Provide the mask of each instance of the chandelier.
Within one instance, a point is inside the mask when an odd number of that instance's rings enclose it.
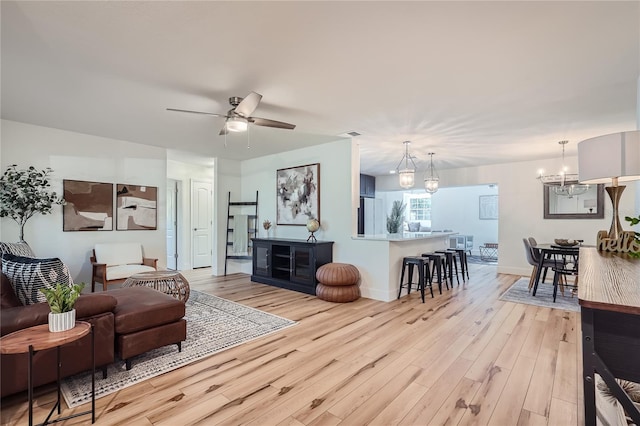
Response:
[[[399,183],[402,188],[407,189],[413,187],[415,182],[415,172],[416,166],[414,162],[413,157],[409,153],[409,149],[410,141],[404,141],[403,143],[405,146],[405,152],[396,169],[399,176]],[[404,168],[400,170],[400,168],[404,160]],[[412,168],[409,167],[409,162],[411,162]]]
[[[568,169],[565,165],[565,146],[569,142],[566,140],[557,142],[562,146],[562,169],[556,174],[545,175],[543,170],[539,170],[538,178],[542,183],[544,185],[549,187],[556,195],[563,196],[570,198],[574,196],[583,194],[588,191],[590,185],[580,184],[578,182],[578,174],[574,173],[567,173]]]
[[[429,169],[425,173],[424,184],[426,192],[432,194],[437,192],[439,184],[439,178],[433,164],[433,156],[435,153],[431,152],[427,154],[430,156],[430,162]]]

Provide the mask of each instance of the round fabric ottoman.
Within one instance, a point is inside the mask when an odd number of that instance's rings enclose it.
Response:
[[[360,296],[359,282],[360,276],[358,269],[354,266],[350,264],[338,263],[328,263],[320,267],[316,272],[316,278],[318,281],[316,288],[316,296],[321,299],[326,301],[340,303],[349,302],[357,300]]]

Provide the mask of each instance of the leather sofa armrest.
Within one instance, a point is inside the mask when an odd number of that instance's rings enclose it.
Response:
[[[77,300],[75,305],[76,313],[76,318],[80,320],[108,312],[112,312],[115,308],[117,301],[113,296],[103,293],[92,293],[90,294],[82,294]]]
[[[157,270],[157,263],[158,259],[147,258],[143,258],[143,265],[150,266]]]
[[[0,312],[0,335],[4,336],[5,335],[26,328],[47,323],[50,310],[49,305],[45,302],[29,305],[10,308],[3,308]]]

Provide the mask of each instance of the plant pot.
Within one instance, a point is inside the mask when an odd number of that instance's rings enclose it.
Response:
[[[67,312],[61,313],[56,313],[50,312],[48,316],[48,323],[50,332],[60,332],[69,330],[75,327],[76,311],[77,310],[73,309]]]

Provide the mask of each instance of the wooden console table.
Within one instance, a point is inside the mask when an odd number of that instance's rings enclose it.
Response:
[[[580,255],[578,296],[581,307],[585,425],[596,425],[595,373],[600,375],[618,401],[636,424],[640,424],[640,412],[614,379],[618,378],[640,383],[640,259],[635,259],[623,254],[600,252],[593,248],[580,248]]]

